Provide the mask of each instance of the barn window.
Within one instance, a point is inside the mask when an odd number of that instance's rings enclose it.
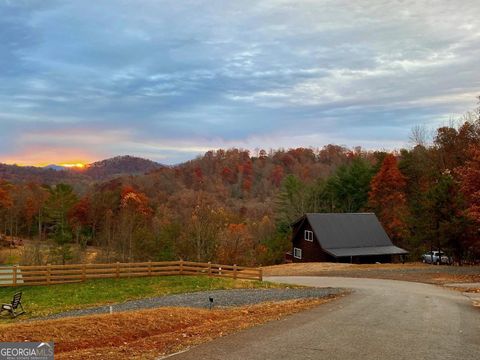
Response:
[[[293,252],[294,258],[301,259],[302,259],[302,250],[299,248],[295,248],[292,250],[294,250]]]
[[[305,230],[304,237],[306,241],[309,241],[313,242],[313,232],[308,230]]]

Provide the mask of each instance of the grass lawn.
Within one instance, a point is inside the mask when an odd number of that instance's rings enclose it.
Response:
[[[45,286],[0,287],[0,302],[9,304],[14,293],[18,291],[23,291],[22,303],[27,313],[19,317],[19,319],[43,316],[64,311],[122,302],[129,300],[189,292],[239,288],[276,288],[285,286],[272,283],[249,280],[235,280],[227,278],[212,278],[204,276],[166,276],[162,277],[127,278],[119,279],[106,279],[90,280],[83,283],[65,284]],[[9,318],[4,311],[0,321],[7,322]]]

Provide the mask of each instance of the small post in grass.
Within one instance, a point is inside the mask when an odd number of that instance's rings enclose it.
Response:
[[[208,276],[212,276],[212,274],[211,261],[209,261],[208,264]]]
[[[236,279],[237,279],[237,266],[235,263],[233,266],[233,278]]]
[[[259,266],[259,280],[262,281],[263,281],[263,269],[261,263]]]
[[[151,260],[149,260],[148,263],[148,275],[150,276],[152,275],[152,271]]]
[[[17,286],[17,265],[14,265],[13,268],[13,285],[14,287]]]
[[[116,265],[116,278],[119,278],[120,276],[119,262],[117,260]]]

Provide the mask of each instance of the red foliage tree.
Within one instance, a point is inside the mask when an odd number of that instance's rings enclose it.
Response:
[[[195,178],[197,182],[203,182],[203,172],[201,168],[200,167],[196,167],[194,170]]]
[[[279,187],[283,179],[284,175],[284,170],[282,166],[278,165],[277,164],[271,173],[269,178],[272,183],[273,184],[277,187]]]
[[[89,197],[84,197],[77,202],[70,211],[69,216],[70,223],[74,226],[78,226],[85,227],[89,225],[90,219],[91,203]]]
[[[243,164],[242,169],[242,176],[243,174],[242,183],[242,189],[247,192],[251,190],[253,182],[253,167],[252,162],[253,161],[249,160]]]
[[[236,181],[236,175],[229,167],[225,166],[221,172],[222,180],[230,184],[234,184]]]
[[[5,208],[9,208],[13,206],[13,201],[8,190],[10,186],[9,184],[4,181],[0,181],[0,207]]]
[[[476,222],[480,223],[480,146],[471,147],[469,154],[471,158],[462,166],[456,169],[456,173],[459,175],[462,193],[465,195],[467,202],[467,208],[466,212],[468,217]]]
[[[405,178],[398,168],[396,159],[393,154],[389,154],[385,158],[379,171],[372,180],[371,185],[371,190],[369,193],[369,205],[373,208],[379,219],[392,239],[399,240],[404,237],[406,229],[405,219],[407,214],[407,202],[405,192],[406,182]]]
[[[91,203],[89,197],[85,197],[81,199],[73,206],[68,215],[68,220],[71,226],[74,231],[77,244],[80,238],[80,233],[83,229],[87,228],[92,225],[91,216],[90,217],[91,211]]]

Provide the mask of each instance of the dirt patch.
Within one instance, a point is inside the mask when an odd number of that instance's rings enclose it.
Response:
[[[388,279],[419,282],[441,285],[454,282],[463,283],[476,282],[480,281],[480,266],[445,266],[431,265],[419,263],[395,264],[364,264],[360,265],[354,264],[324,263],[293,263],[273,266],[264,267],[264,276],[336,276],[365,278]]]
[[[107,359],[153,359],[198,344],[247,328],[286,316],[330,301],[339,296],[330,296],[322,299],[295,300],[271,303],[266,303],[223,310],[221,309],[212,310],[188,308],[162,308],[123,313],[99,315],[24,323],[0,327],[0,341],[55,341],[55,359],[92,359],[96,358]]]
[[[325,272],[339,270],[345,270],[349,269],[355,265],[350,264],[336,263],[292,263],[288,264],[284,264],[263,267],[263,276],[284,276],[297,275],[297,276],[314,274],[320,272]]]

